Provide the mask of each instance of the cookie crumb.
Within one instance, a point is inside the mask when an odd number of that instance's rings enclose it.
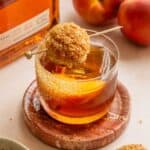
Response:
[[[140,120],[137,122],[141,125],[143,122],[144,121]]]
[[[120,148],[116,150],[146,150],[142,144],[130,144],[128,145],[123,146]]]
[[[11,121],[14,119],[11,117],[8,119]]]

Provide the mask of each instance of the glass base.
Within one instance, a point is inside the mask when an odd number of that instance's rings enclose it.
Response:
[[[93,115],[82,117],[71,117],[60,114],[56,112],[49,108],[49,107],[45,101],[42,97],[41,95],[40,99],[41,105],[42,105],[44,110],[46,111],[48,115],[52,117],[54,119],[60,122],[67,124],[77,125],[86,124],[93,122],[100,119],[105,115],[108,113],[110,106],[112,101],[108,103],[103,105],[103,106],[99,112]]]

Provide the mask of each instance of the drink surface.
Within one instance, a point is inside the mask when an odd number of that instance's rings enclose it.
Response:
[[[90,53],[88,55],[85,63],[81,65],[78,65],[71,69],[66,67],[65,70],[63,70],[63,75],[64,75],[71,78],[78,79],[89,79],[96,78],[101,76],[111,69],[115,64],[116,61],[115,58],[109,49],[105,48],[98,47],[93,45],[91,48]],[[50,72],[56,74],[61,72],[57,72],[57,68],[60,67],[49,61],[45,62],[44,61],[46,60],[43,60],[43,64],[46,69]],[[63,65],[62,68],[63,69]]]
[[[0,3],[0,67],[1,67],[22,55],[27,50],[28,50],[36,45],[35,44],[39,42],[45,34],[49,28],[55,24],[58,20],[58,12],[59,14],[58,5],[58,0],[35,0],[31,1],[27,0],[1,0]]]
[[[43,98],[42,103],[45,109],[49,115],[60,121],[70,123],[72,118],[82,118],[87,117],[81,124],[85,122],[92,122],[91,117],[88,119],[89,116],[94,116],[95,119],[106,114],[113,99],[116,87],[117,72],[106,74],[115,67],[116,60],[112,53],[108,49],[104,48],[100,48],[96,46],[92,45],[91,47],[91,51],[86,61],[83,65],[77,66],[71,69],[69,68],[64,68],[64,66],[58,66],[49,61],[45,61],[43,56],[40,61],[41,67],[37,62],[36,66],[37,78],[39,90]],[[70,122],[68,118],[63,118],[64,116],[70,118]],[[67,121],[64,120],[67,119]]]

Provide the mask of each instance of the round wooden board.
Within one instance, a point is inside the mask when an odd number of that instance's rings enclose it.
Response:
[[[118,83],[117,89],[114,100],[113,101],[110,109],[107,115],[101,119],[95,122],[89,124],[83,125],[69,125],[61,123],[55,120],[48,116],[42,108],[40,104],[39,98],[39,94],[36,81],[33,81],[28,88],[25,93],[23,100],[23,106],[25,122],[33,134],[43,141],[51,146],[56,147],[60,149],[73,150],[91,150],[102,147],[110,143],[120,136],[123,131],[126,127],[129,120],[130,112],[130,97],[127,90],[124,86],[124,85],[119,82]]]

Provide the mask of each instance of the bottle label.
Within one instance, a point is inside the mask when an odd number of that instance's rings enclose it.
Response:
[[[49,15],[49,9],[46,9],[46,10],[42,12],[36,16],[17,26],[16,27],[9,30],[1,34],[0,35],[0,51],[9,47],[26,38],[39,31],[45,27],[49,25],[50,20]]]

